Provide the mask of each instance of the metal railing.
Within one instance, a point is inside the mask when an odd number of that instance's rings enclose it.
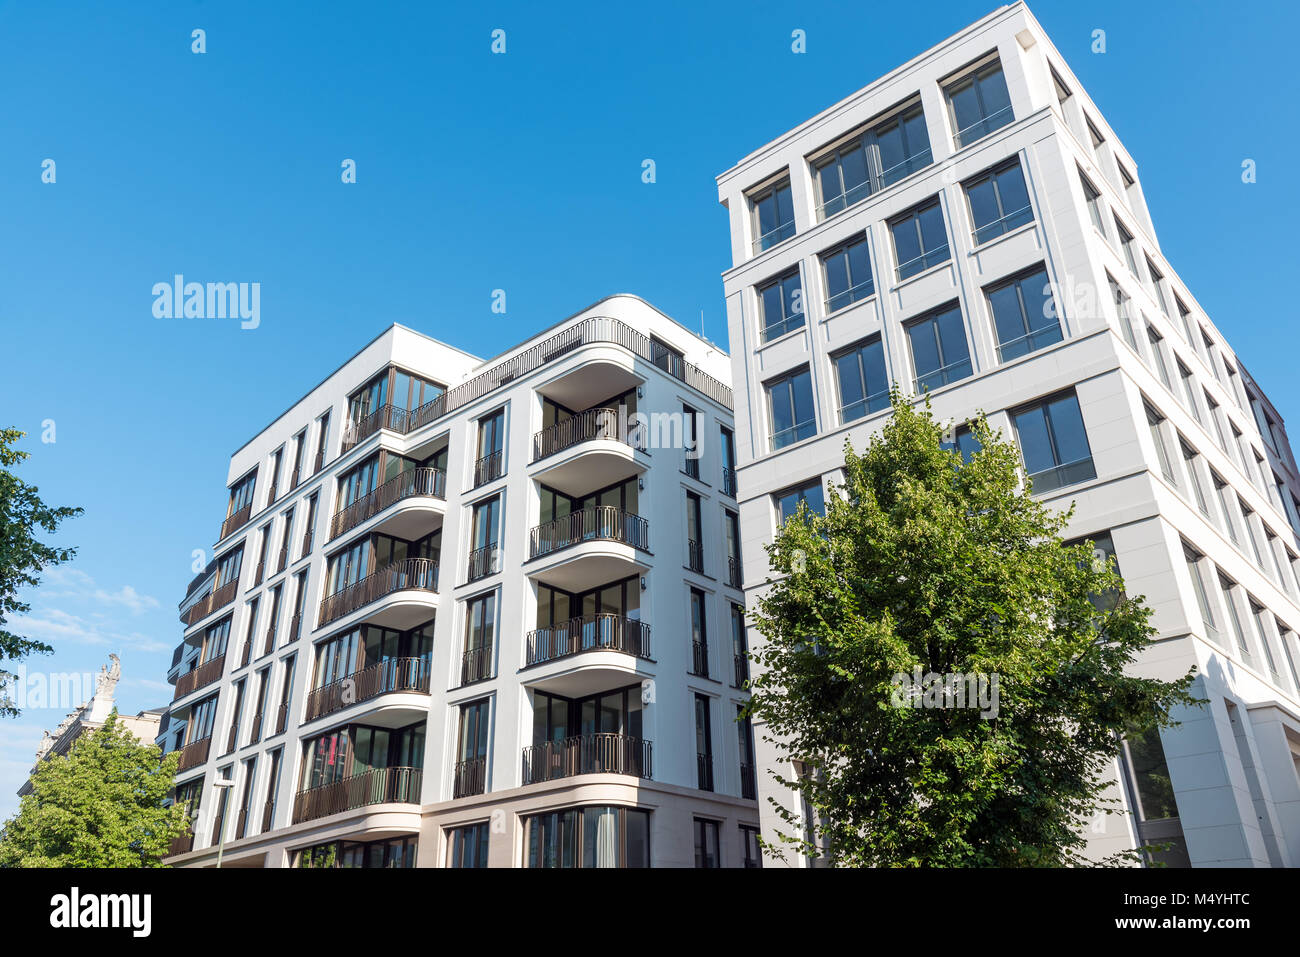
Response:
[[[701,542],[693,539],[688,539],[687,544],[687,565],[690,570],[702,574],[704,570],[703,551],[703,547]]]
[[[533,435],[532,461],[536,462],[587,441],[606,440],[620,442],[644,451],[644,444],[631,442],[621,426],[622,421],[618,409],[604,407],[584,410]]]
[[[740,764],[741,795],[743,799],[752,800],[756,799],[756,780],[755,769],[752,765],[746,764]]]
[[[728,557],[728,574],[727,583],[734,588],[743,588],[743,569],[740,558],[736,556]]]
[[[460,798],[484,793],[486,788],[486,757],[477,757],[458,762],[454,767],[453,790],[453,798]]]
[[[180,756],[177,769],[177,773],[191,769],[205,763],[209,757],[211,742],[210,735],[184,746],[179,752]]]
[[[744,688],[749,679],[749,660],[747,654],[733,654],[733,687],[740,689]]]
[[[445,499],[445,471],[434,468],[417,468],[408,470],[385,482],[347,506],[336,512],[331,518],[329,535],[331,541],[361,524],[400,501],[417,496],[426,496]]]
[[[522,785],[583,774],[602,773],[631,775],[648,779],[652,777],[652,743],[641,738],[615,733],[591,733],[576,735],[524,748],[522,758]]]
[[[391,658],[350,674],[310,692],[307,697],[305,721],[311,721],[349,706],[384,694],[399,692],[429,694],[431,662],[426,658]],[[287,705],[281,705],[281,723],[287,716]]]
[[[710,791],[714,790],[712,754],[697,753],[697,782],[699,789]]]
[[[216,682],[221,678],[224,667],[225,655],[223,654],[202,664],[178,678],[176,682],[173,699],[174,701],[194,691]]]
[[[423,769],[414,767],[388,767],[367,770],[328,784],[300,791],[295,795],[293,814],[294,823],[312,820],[370,805],[389,803],[420,804]]]
[[[286,728],[289,709],[288,703],[284,703],[279,706],[277,714],[275,734],[279,734],[284,732]]]
[[[500,547],[498,543],[494,542],[470,552],[467,559],[467,582],[471,582],[496,573],[500,570]]]
[[[460,684],[465,685],[492,678],[492,648],[489,644],[485,646],[466,650],[463,655]]]
[[[237,577],[215,589],[205,597],[201,599],[186,612],[185,620],[186,626],[192,626],[213,613],[233,603],[238,593],[238,581]]]
[[[503,475],[504,456],[502,450],[497,450],[477,459],[474,466],[472,487],[476,488],[496,479]]]
[[[367,604],[396,591],[414,589],[436,593],[438,586],[438,563],[431,559],[408,559],[403,561],[395,562],[323,599],[320,606],[319,625],[323,626]]]
[[[585,541],[604,540],[625,543],[639,549],[648,551],[648,521],[617,506],[595,506],[573,512],[565,516],[530,529],[530,560]]]
[[[692,640],[692,674],[699,677],[709,677],[708,651],[707,642]]]
[[[590,651],[616,651],[646,659],[650,658],[650,627],[647,623],[615,614],[597,614],[576,617],[549,627],[535,629],[528,633],[526,641],[526,667]]]
[[[219,541],[224,539],[247,523],[252,514],[252,506],[251,502],[231,514],[222,523]]]
[[[721,489],[722,493],[734,499],[737,491],[737,482],[735,469],[723,467],[722,472],[722,482]]]

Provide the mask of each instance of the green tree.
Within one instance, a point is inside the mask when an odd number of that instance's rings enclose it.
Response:
[[[83,513],[81,508],[47,506],[39,497],[37,488],[18,479],[10,470],[30,455],[12,447],[25,433],[12,429],[0,429],[0,689],[4,688],[15,676],[2,668],[6,660],[16,661],[36,653],[48,654],[53,650],[49,645],[9,632],[6,627],[10,616],[25,614],[31,606],[17,598],[22,587],[35,587],[44,568],[71,560],[76,551],[72,548],[56,548],[38,540],[36,534],[39,529],[54,534],[62,521]],[[0,693],[0,717],[12,717],[20,714],[12,699]]]
[[[140,742],[119,720],[115,710],[101,728],[77,738],[68,754],[40,761],[32,776],[33,792],[23,797],[17,815],[6,823],[0,842],[0,867],[159,867],[173,840],[189,832],[185,806],[163,804],[172,790],[179,755],[174,752],[163,757],[158,746]]]
[[[1124,673],[1154,633],[1143,598],[1126,596],[1114,565],[1095,560],[1091,543],[1066,546],[1061,536],[1070,515],[1042,506],[1021,483],[1018,449],[991,432],[982,416],[970,424],[982,448],[968,459],[941,446],[944,431],[928,405],[909,402],[895,391],[892,416],[859,457],[846,441],[845,483],[831,490],[824,517],[800,506],[767,549],[775,577],[752,616],[762,640],[749,714],[763,722],[782,762],[802,762],[797,780],[774,774],[779,783],[797,789],[813,812],[811,830],[802,816],[772,801],[782,823],[770,849],[813,854],[821,844],[836,864],[850,866],[1058,866],[1084,863],[1082,831],[1099,810],[1108,813],[1100,775],[1126,731],[1172,725],[1171,708],[1199,703],[1188,692],[1195,670],[1171,683]],[[998,676],[997,709],[902,706],[899,677],[917,669],[924,673]]]

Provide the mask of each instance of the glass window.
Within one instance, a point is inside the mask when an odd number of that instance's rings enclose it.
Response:
[[[1012,415],[1026,472],[1036,494],[1094,478],[1096,474],[1076,394],[1071,392],[1061,396],[1043,401]]]
[[[1161,308],[1161,311],[1167,316],[1171,315],[1165,294],[1163,286],[1163,276],[1154,265],[1149,257],[1146,257],[1146,264],[1149,277],[1156,298]]]
[[[882,185],[890,185],[933,162],[923,108],[918,104],[901,112],[875,129],[876,144],[879,151],[880,176]]]
[[[771,447],[773,451],[816,434],[816,423],[810,373],[805,367],[800,371],[769,383],[767,389],[772,424]]]
[[[999,359],[1005,362],[1062,340],[1062,334],[1050,283],[1045,268],[1039,267],[1030,272],[990,287],[986,293],[998,338]]]
[[[973,372],[960,306],[954,304],[908,325],[907,329],[916,373],[915,386],[917,391],[941,387],[969,376]]]
[[[1163,424],[1166,419],[1147,404],[1145,411],[1153,443],[1156,449],[1158,461],[1162,475],[1170,482],[1175,482],[1171,459],[1165,438]]]
[[[950,260],[950,251],[941,207],[937,197],[891,221],[890,226],[894,241],[898,279],[902,280]]]
[[[819,220],[830,217],[879,190],[930,164],[932,156],[922,107],[917,103],[896,112],[883,122],[855,136],[812,160],[814,178],[819,197]]]
[[[468,825],[448,830],[448,866],[452,868],[484,868],[488,866],[489,822],[480,822],[475,824]]]
[[[1147,325],[1147,336],[1151,351],[1160,380],[1170,392],[1174,392],[1164,354],[1163,337],[1158,334],[1151,325]]]
[[[1200,475],[1199,468],[1198,453],[1185,442],[1180,441],[1181,452],[1184,459],[1190,483],[1198,509],[1208,518],[1211,514],[1208,501]]]
[[[1228,618],[1237,642],[1238,648],[1243,658],[1248,660],[1251,658],[1248,644],[1235,600],[1235,585],[1220,574],[1219,579],[1220,587],[1227,611]]]
[[[695,868],[720,868],[718,822],[695,818],[694,822]]]
[[[1139,352],[1137,343],[1128,306],[1129,298],[1113,278],[1107,275],[1121,330],[1128,345],[1135,352]]]
[[[525,817],[525,866],[531,868],[572,868],[613,867],[646,868],[650,867],[649,830],[649,812],[635,809],[592,805]]]
[[[758,287],[762,341],[767,342],[803,326],[805,319],[800,273],[798,267]]]
[[[1216,622],[1202,576],[1200,564],[1202,559],[1201,555],[1184,545],[1185,559],[1202,621],[1208,638],[1216,644],[1220,644],[1220,640]]]
[[[794,235],[795,227],[790,182],[786,179],[751,196],[755,238],[753,244],[753,252],[757,254]]]
[[[1199,405],[1196,399],[1196,392],[1191,372],[1180,360],[1176,360],[1180,378],[1183,388],[1183,392],[1188,410],[1199,424],[1204,424],[1202,418]]]
[[[968,427],[963,425],[954,430],[952,441],[941,441],[941,448],[950,451],[959,451],[964,462],[969,462],[972,456],[983,448],[978,438]]]
[[[1115,224],[1125,259],[1131,273],[1137,278],[1141,279],[1134,251],[1134,238],[1117,218]]]
[[[1012,122],[1014,118],[1009,95],[1000,62],[995,60],[947,86],[947,94],[953,115],[956,147],[960,148],[968,145]]]
[[[822,218],[831,216],[871,194],[873,186],[869,165],[867,137],[864,133],[835,148],[816,162],[814,168],[821,201],[819,209]]]
[[[845,352],[833,357],[839,391],[841,424],[863,417],[869,413],[890,407],[889,387],[881,338],[877,336],[864,343]]]
[[[779,523],[783,523],[797,512],[799,502],[803,501],[807,504],[809,511],[821,515],[825,514],[824,492],[821,479],[815,479],[801,485],[776,494]]]
[[[1099,192],[1084,175],[1080,173],[1081,182],[1090,220],[1103,237],[1107,236],[1101,209],[1101,197]]]
[[[974,226],[973,239],[977,246],[1033,221],[1033,213],[1019,159],[1013,159],[966,183],[965,190]]]
[[[830,313],[856,302],[873,296],[875,292],[865,234],[820,254],[827,291],[826,311]]]

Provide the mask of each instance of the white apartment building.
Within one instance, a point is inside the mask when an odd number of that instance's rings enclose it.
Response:
[[[763,547],[801,496],[819,508],[828,482],[840,481],[845,438],[861,450],[887,414],[889,385],[930,392],[936,414],[959,425],[979,410],[1019,446],[1037,495],[1056,506],[1077,505],[1069,531],[1115,556],[1130,593],[1146,596],[1159,634],[1138,665],[1141,673],[1171,678],[1199,669],[1193,692],[1210,703],[1178,714],[1182,726],[1127,744],[1110,777],[1129,814],[1100,818],[1089,831],[1089,852],[1100,855],[1143,842],[1171,841],[1170,866],[1280,866],[1300,864],[1300,681],[1297,471],[1281,419],[1162,251],[1143,197],[1139,167],[1025,5],[1017,2],[991,14],[753,152],[718,178],[719,197],[729,214],[733,265],[724,275],[734,385],[744,583],[751,600],[769,573]],[[776,752],[756,726],[763,832],[777,824],[767,797],[801,814],[798,797],[770,780]],[[964,452],[972,439],[958,428],[953,439]]]
[[[730,362],[723,352],[635,297],[614,295],[486,361],[396,324],[375,338],[230,458],[228,507],[209,567],[193,581],[180,608],[185,630],[169,674],[176,693],[158,740],[181,755],[176,798],[189,803],[195,825],[168,861],[183,866],[246,866],[604,866],[758,866],[751,731],[736,715],[744,700],[743,614],[731,439]]]

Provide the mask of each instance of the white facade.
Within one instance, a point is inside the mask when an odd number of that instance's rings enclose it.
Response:
[[[335,853],[385,864],[526,866],[530,823],[558,854],[601,865],[694,866],[701,834],[706,857],[724,866],[742,866],[759,820],[756,802],[742,795],[742,759],[729,620],[742,592],[728,584],[724,510],[736,505],[722,490],[721,430],[732,425],[729,357],[635,297],[615,295],[485,362],[401,326],[390,327],[232,456],[228,476],[232,499],[214,559],[180,605],[186,633],[169,676],[179,687],[160,740],[183,755],[177,794],[199,804],[193,836],[170,861],[183,866],[212,866],[224,835],[223,866],[293,866],[298,851],[339,841]],[[696,412],[698,479],[682,445],[624,433],[616,405],[646,414]],[[626,584],[541,621],[543,585],[576,595],[619,581]],[[706,613],[708,676],[695,673],[691,590]],[[392,645],[376,651],[330,643],[361,626]],[[709,782],[700,770],[696,712],[707,716]],[[611,408],[552,426],[547,398],[574,412]],[[386,393],[360,406],[357,392],[383,373]],[[383,474],[350,481],[381,450]],[[700,524],[688,531],[688,494],[698,497]],[[543,822],[532,816],[581,807],[593,810]],[[701,542],[702,571],[691,570],[689,540]],[[234,780],[223,818],[217,778]],[[246,514],[239,483],[257,470]],[[541,694],[559,695],[547,724]],[[366,563],[357,571],[338,557],[347,551]],[[280,611],[272,627],[269,613],[278,587]],[[579,499],[615,485],[591,506]],[[569,508],[582,514],[543,525]],[[298,576],[306,587],[298,617]],[[228,557],[244,548],[238,571]],[[349,727],[345,740],[325,735]]]
[[[1134,163],[1026,6],[1005,6],[751,154],[718,178],[719,198],[729,213],[734,265],[724,275],[734,382],[745,584],[751,599],[769,572],[763,550],[779,524],[777,494],[808,481],[838,482],[846,437],[860,450],[889,412],[854,402],[899,382],[910,393],[925,379],[937,417],[959,423],[981,410],[1031,458],[1041,498],[1063,508],[1075,502],[1070,536],[1109,536],[1130,594],[1145,595],[1159,633],[1138,671],[1170,679],[1198,667],[1194,693],[1210,704],[1178,715],[1183,725],[1160,734],[1176,806],[1158,800],[1159,748],[1110,772],[1131,815],[1102,818],[1090,832],[1090,853],[1135,846],[1138,822],[1147,841],[1174,840],[1170,864],[1263,866],[1300,864],[1300,701],[1297,679],[1300,580],[1296,467],[1279,417],[1160,249]],[[775,753],[756,726],[763,832],[776,826],[768,795],[798,812],[797,798],[770,780]],[[1002,282],[1028,276],[1019,296],[1047,293],[1054,310],[1043,316]],[[1020,170],[999,181],[996,195],[981,177],[1005,163]],[[1051,417],[1057,444],[1042,445],[1032,427]],[[894,122],[918,105],[923,113],[900,136]],[[1021,300],[1024,337],[1015,336],[1009,319]],[[1202,575],[1207,613],[1202,613],[1191,569]],[[1070,395],[1075,395],[1087,446],[1080,445]],[[784,300],[763,288],[785,276]],[[838,359],[866,343],[861,364]],[[861,239],[867,245],[831,256],[823,254]],[[1066,397],[1044,415],[1035,402]],[[1111,283],[1122,291],[1129,335]],[[1094,221],[1084,181],[1097,193]],[[1132,237],[1127,258],[1117,223]],[[858,163],[875,174],[861,187]],[[858,369],[877,370],[863,389]],[[797,288],[804,308],[790,308]]]

